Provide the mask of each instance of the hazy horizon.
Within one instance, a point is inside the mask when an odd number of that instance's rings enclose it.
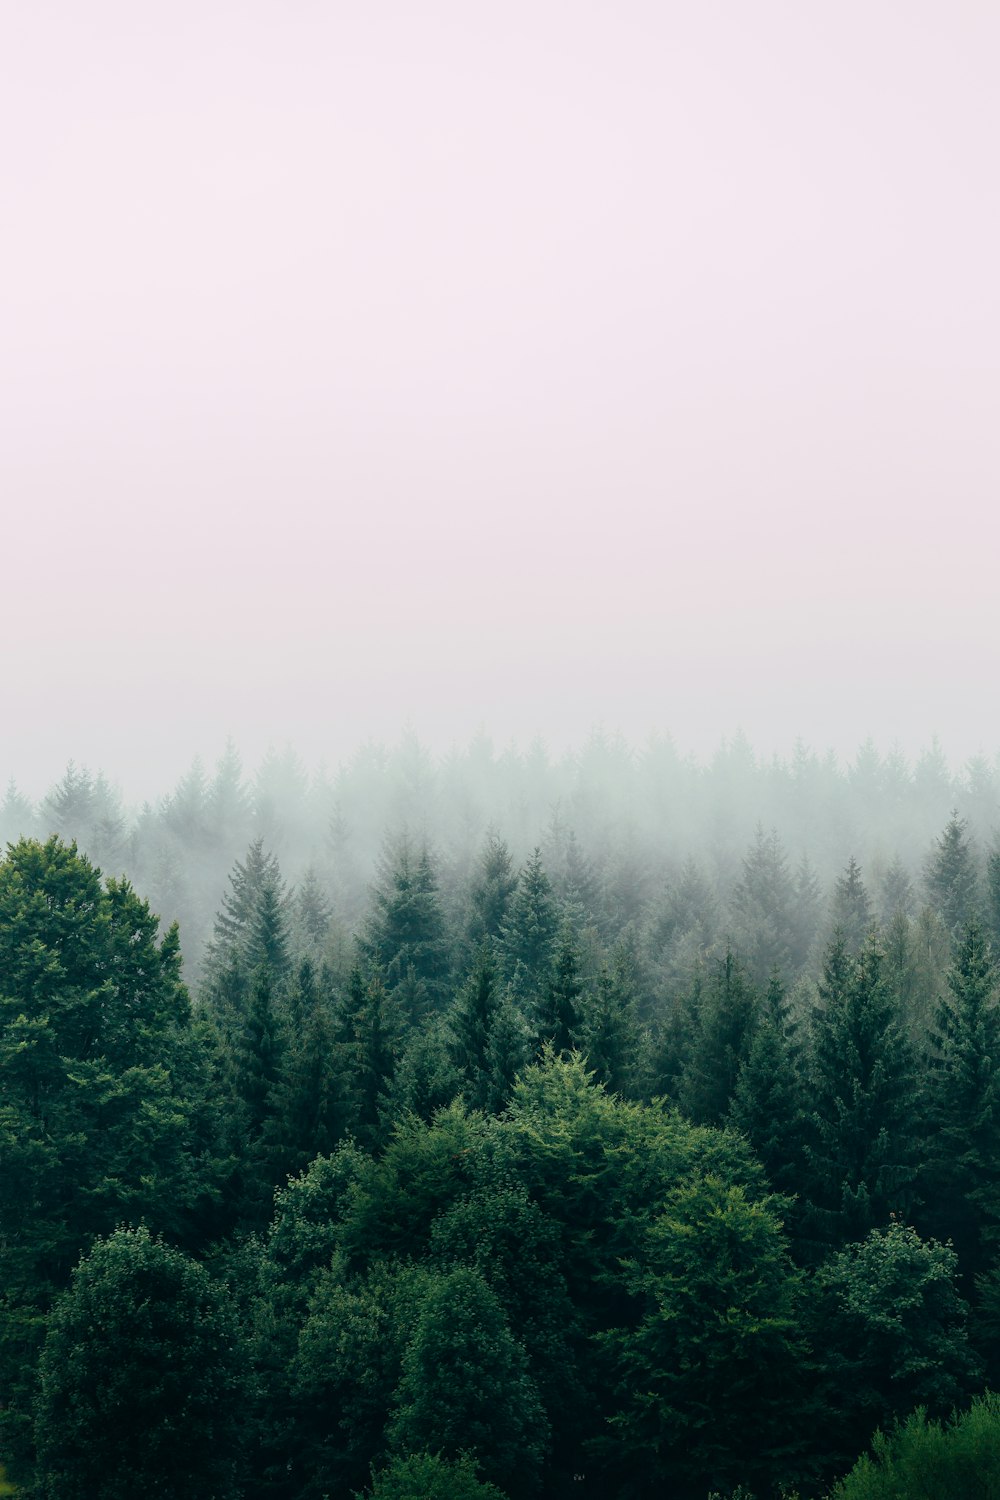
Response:
[[[131,802],[167,791],[198,753],[210,766],[231,734],[250,766],[272,745],[335,764],[369,738],[394,741],[407,724],[437,754],[483,730],[497,743],[579,745],[598,723],[634,743],[669,732],[682,752],[706,756],[739,727],[761,755],[806,743],[849,759],[868,735],[915,758],[936,733],[952,765],[1000,748],[994,681],[1000,477],[1000,207],[990,191],[1000,113],[994,78],[1000,11],[984,4],[847,3],[822,14],[784,3],[457,5],[174,4],[170,8],[44,0],[11,17],[0,116],[13,149],[4,168],[8,302],[0,358],[6,398],[0,460],[6,638],[0,772],[37,798],[74,759],[120,783]]]

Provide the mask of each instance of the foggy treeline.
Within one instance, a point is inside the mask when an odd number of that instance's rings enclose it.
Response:
[[[991,891],[989,857],[1000,844],[1000,758],[979,757],[953,769],[936,741],[912,764],[897,750],[884,755],[868,740],[848,764],[800,745],[790,759],[760,758],[741,735],[730,738],[707,763],[680,754],[668,739],[638,749],[598,732],[576,753],[553,758],[539,741],[523,752],[498,749],[484,738],[437,760],[411,736],[394,747],[369,743],[334,772],[311,773],[291,750],[269,754],[257,769],[245,769],[234,745],[208,770],[198,761],[157,803],[130,810],[109,779],[74,764],[36,805],[10,784],[0,808],[0,841],[55,833],[72,840],[108,874],[125,872],[165,922],[179,921],[188,981],[197,983],[213,920],[234,866],[255,839],[276,859],[288,890],[317,889],[330,907],[332,944],[345,943],[367,909],[370,886],[388,846],[403,836],[431,851],[444,908],[457,921],[465,886],[489,832],[502,837],[518,867],[537,846],[548,874],[562,895],[578,886],[586,914],[606,939],[628,927],[655,963],[675,975],[720,944],[759,947],[758,912],[748,906],[747,870],[774,884],[767,900],[787,908],[774,917],[797,931],[775,936],[771,957],[785,972],[814,972],[832,917],[836,883],[854,859],[861,871],[873,916],[887,921],[897,907],[916,921],[928,902],[927,863],[953,813],[963,825],[977,875]]]
[[[197,765],[156,804],[129,811],[103,776],[73,766],[35,807],[11,785],[0,813],[7,851],[0,863],[0,1430],[5,1461],[26,1500],[126,1500],[143,1491],[224,1500],[518,1500],[521,1496],[883,1500],[906,1494],[889,1472],[938,1464],[935,1496],[968,1500],[1000,1454],[1000,1118],[1000,759],[952,770],[936,744],[914,764],[865,744],[848,766],[801,748],[789,761],[763,760],[738,736],[702,765],[662,741],[639,750],[597,734],[577,755],[497,752],[484,740],[437,762],[414,740],[365,748],[335,774],[310,776],[289,752],[246,773],[233,746],[209,772]],[[884,1431],[878,1474],[859,1454]]]

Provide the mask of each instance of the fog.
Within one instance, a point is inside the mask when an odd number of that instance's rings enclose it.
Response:
[[[580,747],[596,724],[640,747],[654,731],[707,760],[739,726],[762,756],[805,742],[850,760],[867,734],[915,759],[937,733],[955,766],[1000,744],[995,677],[1000,209],[992,190],[1000,114],[994,74],[1000,14],[983,4],[666,4],[349,5],[176,3],[168,7],[42,0],[8,18],[0,112],[6,140],[2,470],[5,648],[0,772],[37,800],[74,758],[118,782],[131,803],[164,795],[199,752],[211,766],[232,733],[249,765],[290,742],[310,767],[338,765],[371,737],[395,742],[408,726],[438,755],[484,731],[498,744]]]

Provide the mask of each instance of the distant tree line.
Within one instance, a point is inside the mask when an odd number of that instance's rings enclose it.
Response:
[[[826,880],[826,849],[805,836],[820,809],[804,802],[795,863],[776,827],[756,822],[734,863],[718,826],[706,823],[703,846],[653,865],[647,838],[624,824],[598,841],[599,811],[580,802],[582,834],[552,810],[535,843],[516,855],[498,823],[444,857],[417,816],[388,836],[365,896],[324,855],[287,881],[279,850],[303,847],[249,797],[234,760],[194,797],[204,820],[188,879],[179,835],[173,880],[191,900],[223,823],[246,840],[213,900],[186,987],[177,926],[163,926],[127,878],[108,877],[58,829],[17,838],[0,864],[0,1432],[11,1478],[40,1500],[151,1494],[285,1500],[357,1495],[451,1497],[825,1495],[883,1430],[882,1447],[841,1486],[845,1497],[886,1494],[899,1466],[932,1461],[962,1477],[975,1433],[1000,1440],[1000,1414],[985,1390],[1000,1379],[1000,856],[956,799],[917,856],[885,847],[872,882],[854,853]],[[116,832],[138,863],[177,813],[174,797]],[[72,772],[91,798],[115,803],[103,782]]]

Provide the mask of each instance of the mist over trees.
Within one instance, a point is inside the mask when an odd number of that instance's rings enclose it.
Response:
[[[437,763],[414,741],[366,748],[334,774],[309,776],[289,751],[246,773],[233,746],[211,772],[197,763],[157,805],[128,810],[105,777],[73,766],[36,807],[10,786],[0,812],[7,852],[0,864],[0,1271],[0,1428],[10,1471],[26,1495],[165,1493],[302,1500],[328,1495],[605,1497],[826,1494],[882,1429],[885,1471],[925,1443],[964,1464],[966,1433],[997,1425],[992,1396],[946,1424],[1000,1377],[1000,759],[952,771],[936,745],[914,766],[867,743],[848,767],[801,747],[789,761],[760,761],[740,736],[702,766],[660,741],[639,750],[597,734],[573,757],[496,750],[481,740]],[[844,1482],[845,1495],[877,1482],[870,1463]]]

